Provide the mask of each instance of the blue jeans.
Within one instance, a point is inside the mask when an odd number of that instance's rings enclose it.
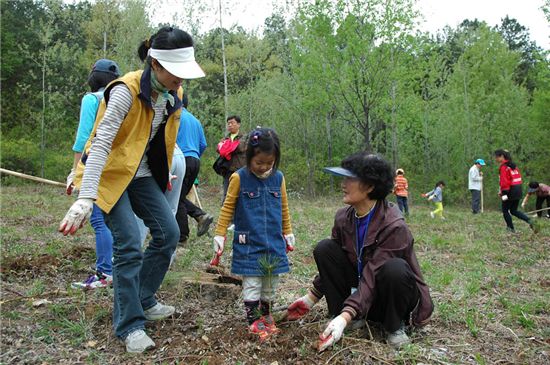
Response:
[[[113,238],[114,267],[113,274],[114,298],[113,323],[116,336],[123,339],[131,332],[138,329],[143,329],[145,321],[144,311],[156,305],[155,294],[159,288],[168,269],[171,256],[176,247],[179,236],[179,228],[166,198],[153,177],[144,177],[132,181],[126,190],[109,213],[105,215],[105,220],[111,230]],[[152,240],[142,254],[138,224],[133,213],[142,219],[151,232]]]
[[[408,204],[408,197],[396,196],[397,203],[400,211],[406,215],[410,214],[409,213]]]
[[[104,220],[103,213],[99,207],[94,204],[90,219],[90,223],[95,232],[96,244],[96,270],[108,275],[112,275],[113,265],[112,266],[113,248],[113,239],[111,233]]]
[[[186,160],[180,148],[176,145],[174,152],[170,173],[178,177],[172,180],[172,191],[166,190],[164,194],[174,215],[177,213],[180,194],[183,184],[186,171]],[[145,240],[147,236],[148,230],[144,223],[140,218],[136,217],[139,227],[142,245],[145,245]]]

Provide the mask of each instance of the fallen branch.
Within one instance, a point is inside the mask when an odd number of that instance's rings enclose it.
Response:
[[[65,187],[66,187],[66,184],[59,182],[50,180],[21,173],[13,171],[0,168],[0,172],[3,173],[25,179],[31,180],[36,182],[48,184],[56,186]]]
[[[545,207],[547,208],[544,208],[528,212],[525,212],[525,214],[530,214],[539,212],[547,210],[550,210],[550,207]]]
[[[348,346],[344,348],[341,349],[332,355],[325,363],[325,365],[326,365],[332,362],[330,361],[344,351],[348,350],[355,347],[361,346],[361,344],[356,344],[354,345]]]

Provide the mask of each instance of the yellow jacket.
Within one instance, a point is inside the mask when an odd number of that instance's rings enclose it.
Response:
[[[149,141],[154,113],[151,107],[150,69],[148,69],[128,73],[120,78],[110,83],[104,91],[104,97],[100,104],[93,129],[87,142],[81,159],[77,166],[74,183],[76,187],[80,187],[87,157],[98,126],[102,121],[112,88],[118,84],[123,83],[129,88],[133,98],[132,106],[121,125],[113,142],[111,151],[106,162],[100,178],[96,203],[104,212],[109,213],[129,185],[136,173]],[[170,168],[180,121],[183,92],[181,88],[177,91],[177,98],[174,92],[169,92],[175,96],[175,105],[167,107],[167,122],[160,125],[155,137],[149,145],[148,162],[153,176],[162,190],[166,190]]]

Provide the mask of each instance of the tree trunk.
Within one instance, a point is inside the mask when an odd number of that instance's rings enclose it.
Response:
[[[328,162],[332,167],[333,153],[332,139],[331,126],[331,122],[334,111],[334,105],[331,110],[326,114],[326,122],[327,144],[327,152]],[[334,181],[333,177],[330,173],[329,176],[329,181],[330,191],[333,192],[334,188]]]
[[[372,151],[371,143],[370,138],[370,111],[368,106],[364,104],[363,110],[365,122],[364,131],[363,136],[364,134],[364,145],[365,151],[370,152]]]
[[[47,49],[45,44],[43,52],[42,79],[42,107],[41,130],[41,177],[44,178],[45,172],[44,173],[45,163],[45,135],[44,137],[45,129],[45,108],[46,110],[45,101],[45,87],[46,65],[46,55]]]
[[[472,158],[470,151],[470,147],[472,142],[471,139],[471,124],[469,106],[468,94],[466,76],[466,72],[467,71],[463,70],[464,74],[463,75],[463,79],[464,101],[464,108],[466,120],[466,140],[464,144],[465,146],[464,150],[465,158],[468,159]]]
[[[396,94],[395,96],[396,90],[396,83],[395,80],[392,84],[391,94],[392,98],[392,113],[391,111],[392,117],[392,159],[393,165],[396,169],[398,167],[397,134],[396,110],[396,100],[395,102]]]
[[[224,31],[222,23],[222,0],[219,0],[220,23],[221,40],[222,52],[222,62],[223,66],[224,84],[224,107],[225,119],[227,119],[228,115],[228,95],[227,74],[227,70],[225,54],[224,35]]]

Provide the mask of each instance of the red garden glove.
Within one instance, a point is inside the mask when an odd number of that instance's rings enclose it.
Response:
[[[294,302],[287,308],[286,319],[289,320],[296,320],[301,318],[307,314],[311,309],[318,301],[319,299],[312,294],[309,293],[304,296],[298,299]]]
[[[173,186],[172,185],[172,180],[176,179],[177,177],[177,175],[173,175],[169,173],[169,179],[167,183],[167,189],[168,191],[172,191]]]

